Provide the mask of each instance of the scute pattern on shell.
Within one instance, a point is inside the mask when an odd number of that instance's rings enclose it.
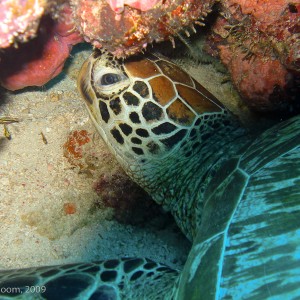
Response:
[[[177,146],[182,142],[188,131],[188,127],[196,123],[198,127],[203,126],[202,118],[204,114],[214,112],[224,114],[224,106],[211,94],[197,83],[184,71],[174,64],[158,54],[150,54],[144,57],[137,56],[130,58],[119,64],[120,72],[128,77],[128,83],[123,90],[114,91],[109,95],[100,95],[98,89],[98,84],[93,77],[97,70],[97,63],[91,70],[91,85],[86,78],[84,91],[89,93],[89,97],[99,102],[99,107],[101,118],[109,129],[107,133],[118,145],[123,145],[130,156],[130,152],[142,158],[149,156],[163,155],[165,149]],[[103,67],[115,69],[117,59],[107,52],[102,52],[107,58]],[[113,122],[115,116],[126,121],[125,123]],[[215,123],[212,119],[211,124]]]

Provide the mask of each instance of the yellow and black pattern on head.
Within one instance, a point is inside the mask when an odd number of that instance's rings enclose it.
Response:
[[[116,59],[110,54],[97,50],[84,65],[78,80],[81,92],[102,136],[119,155],[124,159],[137,158],[145,162],[148,158],[162,157],[181,145],[188,148],[186,140],[192,140],[197,138],[197,144],[207,137],[207,128],[214,129],[219,127],[222,122],[222,116],[226,114],[223,105],[211,94],[179,67],[159,55],[136,56],[123,61]]]

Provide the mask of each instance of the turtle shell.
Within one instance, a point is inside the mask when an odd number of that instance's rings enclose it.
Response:
[[[218,171],[218,175],[211,182],[206,192],[202,222],[182,275],[178,299],[241,299],[241,295],[246,299],[269,299],[270,296],[279,297],[283,295],[285,299],[291,299],[300,295],[300,270],[299,266],[300,240],[300,134],[300,117],[298,116],[267,131],[262,135],[245,151],[241,157],[233,158],[225,163]]]

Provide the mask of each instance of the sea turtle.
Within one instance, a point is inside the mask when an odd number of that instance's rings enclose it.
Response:
[[[47,299],[195,299],[300,299],[300,116],[280,123],[257,137],[247,133],[238,121],[216,98],[178,66],[157,54],[133,57],[125,60],[118,60],[108,53],[96,50],[82,67],[78,81],[79,89],[98,131],[129,176],[141,186],[161,205],[172,213],[179,227],[193,243],[187,262],[181,272],[145,258],[131,258],[117,259],[87,264],[79,264],[2,272],[2,287],[16,287],[35,286],[47,289],[38,296]],[[12,293],[6,293],[7,298],[12,298]]]

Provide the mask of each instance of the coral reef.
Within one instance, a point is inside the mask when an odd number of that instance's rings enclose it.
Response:
[[[0,55],[0,81],[2,86],[10,90],[17,90],[29,86],[39,86],[43,85],[60,73],[64,65],[65,60],[68,58],[73,45],[83,40],[77,32],[72,32],[74,25],[71,21],[71,12],[69,6],[64,6],[60,12],[58,20],[54,20],[49,16],[44,16],[41,21],[37,37],[24,44],[20,44],[17,48],[11,47],[4,50]]]
[[[194,23],[202,24],[197,19],[203,19],[211,9],[215,0],[198,1],[194,0],[167,0],[163,1],[153,0],[142,1],[136,0],[71,0],[72,14],[68,0],[53,1],[49,0],[34,0],[26,1],[26,5],[22,5],[24,0],[6,0],[1,2],[0,20],[2,20],[0,38],[0,48],[6,49],[0,53],[0,81],[2,86],[10,90],[17,90],[29,86],[41,86],[60,73],[73,45],[82,41],[82,37],[96,47],[103,47],[118,57],[131,55],[143,50],[150,43],[157,42],[169,39],[174,43],[173,36],[178,35],[181,30],[186,29],[186,32],[194,30]]]
[[[206,50],[214,56],[219,56],[230,72],[234,83],[243,98],[249,106],[257,110],[264,111],[275,110],[289,107],[291,105],[296,105],[296,95],[300,92],[297,88],[297,80],[300,74],[300,46],[299,31],[300,3],[293,4],[285,0],[251,1],[233,0],[222,0],[222,12],[212,27],[212,32],[208,39]]]
[[[149,10],[143,11],[127,6],[124,7],[122,14],[116,15],[108,3],[104,0],[95,1],[89,0],[72,0],[72,4],[75,22],[78,28],[86,40],[98,48],[104,48],[118,57],[129,56],[141,51],[154,41],[158,42],[169,39],[174,42],[173,37],[177,35],[184,30],[190,31],[195,30],[193,26],[197,22],[201,25],[198,20],[206,16],[210,12],[215,0],[198,1],[199,0],[170,0],[160,1]],[[138,3],[143,1],[135,1]],[[155,3],[150,1],[151,4]]]
[[[0,84],[10,90],[17,90],[29,86],[41,86],[60,73],[73,45],[85,40],[98,48],[104,48],[118,57],[129,56],[142,51],[150,44],[169,39],[175,47],[174,37],[179,36],[182,40],[182,32],[188,36],[195,30],[194,24],[203,25],[202,21],[212,9],[216,0],[103,0],[61,0],[57,1],[47,0],[2,0],[0,6]],[[206,42],[205,49],[210,55],[220,58],[231,74],[232,81],[247,104],[256,110],[265,111],[290,108],[298,105],[296,97],[299,93],[300,69],[300,51],[299,28],[300,5],[299,1],[293,2],[286,0],[220,0],[220,13],[211,25],[211,30]]]

